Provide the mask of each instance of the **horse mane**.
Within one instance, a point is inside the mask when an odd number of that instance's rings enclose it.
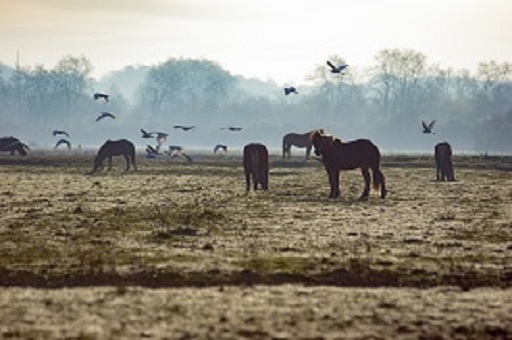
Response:
[[[323,138],[328,141],[329,145],[331,146],[336,142],[334,141],[339,140],[341,143],[341,139],[336,138],[335,136],[330,134],[326,134],[323,129],[317,129],[319,130],[314,130],[310,132],[310,139],[312,140],[315,138]]]

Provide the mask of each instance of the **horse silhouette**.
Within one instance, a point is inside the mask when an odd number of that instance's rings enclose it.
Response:
[[[125,139],[120,140],[107,140],[100,148],[97,155],[94,160],[94,166],[91,174],[96,172],[98,169],[103,168],[103,163],[105,159],[108,159],[108,170],[112,169],[112,157],[123,155],[126,161],[126,168],[124,172],[128,171],[130,167],[130,161],[133,166],[134,170],[137,170],[135,159],[135,147],[133,143]]]
[[[455,181],[453,166],[452,161],[452,150],[450,144],[447,142],[443,142],[435,145],[435,150],[434,148],[435,153],[436,167],[436,176],[438,181]]]
[[[314,130],[303,134],[293,133],[286,134],[283,138],[282,143],[283,154],[283,158],[291,158],[291,147],[294,146],[300,148],[306,148],[306,159],[309,158],[312,147],[311,135],[318,130]],[[319,130],[322,134],[323,132],[322,128]]]
[[[8,137],[1,137],[0,140],[0,151],[10,152],[12,156],[16,151],[20,155],[25,156],[30,149],[29,148],[25,143],[23,143],[18,139],[14,137],[10,136]]]
[[[318,131],[312,134],[312,140],[315,154],[321,157],[322,162],[327,172],[331,189],[329,197],[336,198],[340,196],[339,183],[340,170],[350,170],[360,168],[365,182],[364,190],[360,198],[364,200],[368,199],[370,190],[371,179],[369,169],[371,169],[373,174],[373,185],[376,190],[380,185],[381,193],[380,197],[385,198],[387,191],[385,185],[385,178],[380,169],[380,161],[381,157],[379,149],[370,140],[362,139],[344,143],[339,139],[329,135],[325,135]]]
[[[264,190],[268,190],[268,178],[269,170],[268,151],[265,145],[258,143],[250,143],[245,146],[243,152],[243,163],[246,180],[246,191],[250,191],[251,181],[252,176],[253,187],[255,191],[258,189],[258,184]]]

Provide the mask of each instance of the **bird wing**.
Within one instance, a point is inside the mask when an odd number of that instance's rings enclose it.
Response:
[[[328,66],[329,66],[334,70],[337,68],[328,60],[327,62],[326,62]]]
[[[428,128],[427,124],[423,121],[422,122],[422,126],[424,129],[428,129]]]
[[[432,129],[436,121],[437,120],[433,120],[428,126],[429,129]]]

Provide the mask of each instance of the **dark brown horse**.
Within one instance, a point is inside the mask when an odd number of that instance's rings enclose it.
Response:
[[[108,159],[108,170],[112,169],[112,157],[121,155],[125,157],[126,163],[126,168],[124,172],[128,171],[130,167],[130,162],[132,163],[134,170],[137,170],[135,159],[135,147],[133,143],[125,139],[111,141],[113,140],[107,140],[100,148],[97,155],[94,160],[94,166],[91,174],[96,172],[99,168],[103,168],[103,163],[105,159]]]
[[[361,139],[345,143],[333,136],[323,134],[318,131],[312,134],[312,140],[315,154],[321,158],[327,172],[331,189],[329,197],[336,198],[340,196],[339,185],[339,175],[341,170],[350,170],[360,168],[365,182],[364,190],[360,198],[364,200],[368,199],[370,190],[371,179],[369,169],[371,169],[373,174],[373,185],[376,190],[380,185],[381,193],[380,198],[385,198],[387,191],[385,185],[385,178],[380,169],[380,161],[381,157],[379,149],[370,141],[365,139]]]
[[[268,151],[265,145],[257,143],[252,143],[244,146],[243,157],[243,163],[246,179],[246,190],[249,191],[252,177],[254,190],[258,189],[259,184],[263,190],[268,190],[268,176],[269,170]]]
[[[453,166],[452,161],[452,150],[450,144],[447,142],[443,142],[435,145],[436,174],[437,180],[444,181],[455,181]]]
[[[8,137],[4,137],[0,138],[0,151],[3,151],[10,152],[12,156],[16,152],[18,152],[18,154],[23,156],[27,155],[27,151],[29,151],[29,147],[24,143],[23,143],[18,139],[14,137],[10,136]]]

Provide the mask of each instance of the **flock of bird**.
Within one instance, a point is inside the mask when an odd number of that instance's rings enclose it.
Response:
[[[329,59],[326,63],[330,68],[330,72],[334,74],[344,74],[342,73],[348,66],[348,64],[342,64],[337,66],[332,63]],[[295,87],[291,86],[289,87],[285,87],[284,90],[284,94],[287,95],[293,94],[297,94],[299,93]]]
[[[157,143],[156,148],[148,144],[146,150],[148,157],[154,157],[162,153],[160,150],[162,146],[166,141],[169,134],[164,132],[159,132],[155,131],[149,132],[141,128],[142,138],[145,139],[150,139],[155,138]],[[348,64],[335,65],[331,61],[327,60],[326,63],[329,67],[332,74],[344,74],[343,72],[348,66]],[[183,155],[190,160],[190,158],[184,154],[182,148],[178,146],[170,146],[167,153],[172,156],[179,156]],[[423,133],[428,134],[434,134],[433,129],[436,120],[434,120],[428,124],[422,121]],[[109,95],[104,93],[97,92],[93,94],[93,100],[103,99],[105,103],[109,103]],[[115,119],[117,118],[112,112],[104,111],[99,114],[95,121],[96,122],[108,117]],[[61,145],[66,145],[68,149],[71,149],[71,142],[65,138],[60,138],[56,143],[54,148],[56,149]],[[174,125],[173,129],[180,129],[185,132],[195,129],[195,125]],[[284,87],[284,94],[287,96],[291,94],[299,94],[297,88],[291,86],[289,87]],[[227,130],[233,132],[239,132],[243,130],[243,127],[235,126],[228,126],[226,127],[221,127],[221,130]],[[221,150],[227,153],[227,146],[225,145],[219,144],[214,147],[214,154]],[[69,138],[69,134],[65,131],[61,130],[53,130],[53,136],[58,136],[63,135]]]

